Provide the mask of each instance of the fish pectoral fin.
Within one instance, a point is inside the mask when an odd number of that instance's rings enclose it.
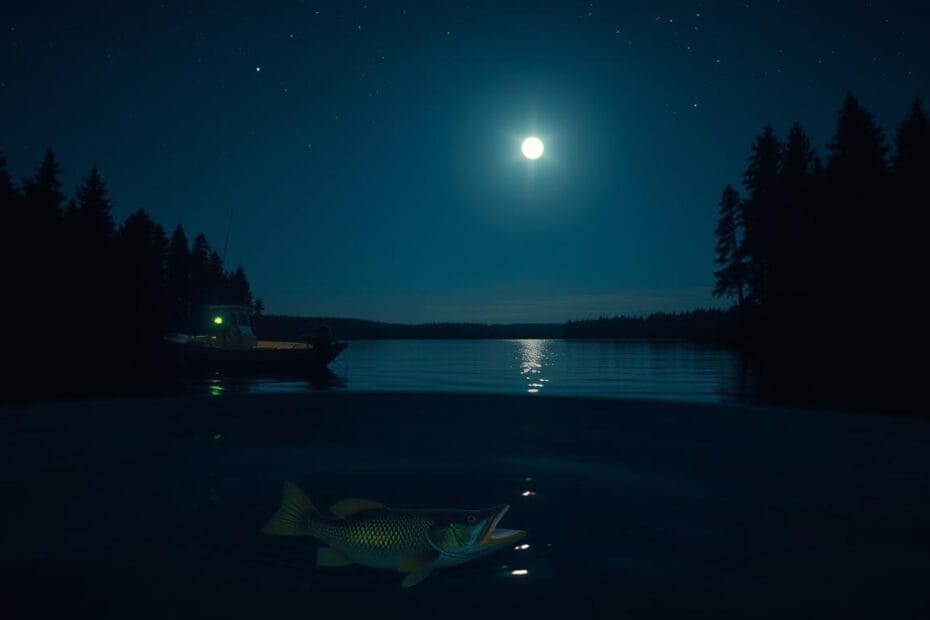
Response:
[[[385,509],[386,507],[382,504],[373,500],[354,498],[347,498],[337,502],[330,508],[330,512],[339,517],[346,518],[352,515],[375,509]]]
[[[322,547],[317,550],[317,566],[337,567],[350,565],[355,563],[341,552],[329,547]]]
[[[429,576],[433,569],[432,563],[422,566],[416,570],[407,574],[401,584],[402,588],[409,588],[419,583]]]
[[[411,573],[431,565],[437,558],[439,554],[436,552],[430,552],[425,554],[403,560],[397,565],[397,570],[402,573]]]
[[[431,551],[415,557],[400,561],[397,568],[398,572],[407,573],[401,584],[403,588],[408,588],[413,586],[424,580],[433,570],[435,561],[439,556],[439,552]]]

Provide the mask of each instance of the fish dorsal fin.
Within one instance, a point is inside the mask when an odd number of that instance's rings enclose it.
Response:
[[[340,517],[345,518],[363,512],[376,509],[385,509],[384,505],[378,502],[371,500],[355,498],[347,498],[337,502],[330,508],[330,512]]]

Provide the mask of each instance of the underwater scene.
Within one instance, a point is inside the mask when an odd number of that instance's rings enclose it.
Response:
[[[930,607],[924,579],[930,567],[928,427],[923,420],[721,404],[485,394],[321,393],[123,399],[9,407],[2,412],[3,491],[2,607],[5,617],[204,617],[249,618],[298,613],[350,617],[409,613],[451,618],[566,617],[921,617]]]

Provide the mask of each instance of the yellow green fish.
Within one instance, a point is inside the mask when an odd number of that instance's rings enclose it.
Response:
[[[296,484],[285,482],[280,507],[262,529],[265,534],[284,536],[313,536],[327,545],[317,551],[317,566],[345,566],[353,563],[376,568],[396,570],[407,575],[402,582],[402,587],[411,587],[424,579],[436,568],[457,565],[499,550],[524,538],[526,532],[496,528],[509,506],[501,505],[481,510],[392,510],[375,501],[360,499],[344,499],[331,506],[330,511],[335,517],[322,516]]]

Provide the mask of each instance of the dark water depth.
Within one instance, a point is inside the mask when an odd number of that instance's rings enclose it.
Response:
[[[454,618],[787,618],[806,617],[881,618],[930,617],[930,450],[930,425],[917,419],[779,410],[757,407],[493,395],[361,394],[333,392],[311,395],[204,397],[7,407],[0,411],[0,486],[3,490],[0,617],[138,618],[395,617]],[[510,549],[460,567],[441,569],[413,589],[400,589],[401,574],[360,567],[316,568],[313,540],[265,537],[258,530],[276,508],[283,480],[297,482],[321,508],[347,496],[375,498],[393,507],[448,508],[512,504],[501,526],[527,530],[526,549]]]

